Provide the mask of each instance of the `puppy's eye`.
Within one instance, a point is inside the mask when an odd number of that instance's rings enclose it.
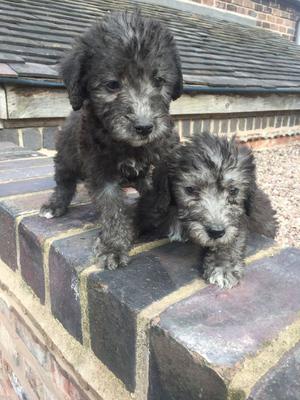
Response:
[[[231,187],[229,190],[229,194],[232,196],[236,196],[239,192],[239,189],[234,187]]]
[[[114,80],[107,82],[105,86],[109,91],[114,92],[119,91],[121,87],[120,83],[118,81]]]
[[[158,77],[154,77],[154,83],[156,87],[162,87],[166,81],[165,80],[164,78],[157,76]]]
[[[196,188],[194,187],[188,186],[190,187],[185,187],[184,189],[187,194],[192,195],[196,193]]]

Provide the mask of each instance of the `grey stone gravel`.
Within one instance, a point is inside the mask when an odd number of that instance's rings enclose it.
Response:
[[[263,190],[269,195],[273,205],[277,212],[277,216],[279,224],[279,231],[276,239],[279,243],[284,245],[300,247],[300,143],[293,143],[295,144],[286,145],[255,151],[256,162],[257,166],[257,177],[258,183]]]

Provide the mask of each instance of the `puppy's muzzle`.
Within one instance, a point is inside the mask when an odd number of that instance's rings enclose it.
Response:
[[[152,132],[153,128],[153,124],[149,122],[139,122],[135,124],[135,129],[138,134],[144,137],[147,137]]]
[[[225,229],[221,226],[206,226],[205,229],[208,235],[211,239],[217,239],[223,237],[225,233]]]

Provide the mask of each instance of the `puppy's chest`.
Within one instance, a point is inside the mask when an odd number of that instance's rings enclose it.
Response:
[[[146,176],[148,172],[150,167],[150,163],[132,158],[127,158],[129,159],[119,161],[117,165],[118,170],[120,174],[121,180],[122,183],[133,182],[138,179]]]

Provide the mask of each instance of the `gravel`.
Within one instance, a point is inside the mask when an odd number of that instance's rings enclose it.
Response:
[[[269,196],[273,206],[277,213],[277,217],[279,224],[279,230],[276,239],[280,244],[291,246],[300,247],[300,143],[294,143],[294,144],[275,147],[268,149],[256,150],[255,154],[257,169],[257,178],[258,184]]]

